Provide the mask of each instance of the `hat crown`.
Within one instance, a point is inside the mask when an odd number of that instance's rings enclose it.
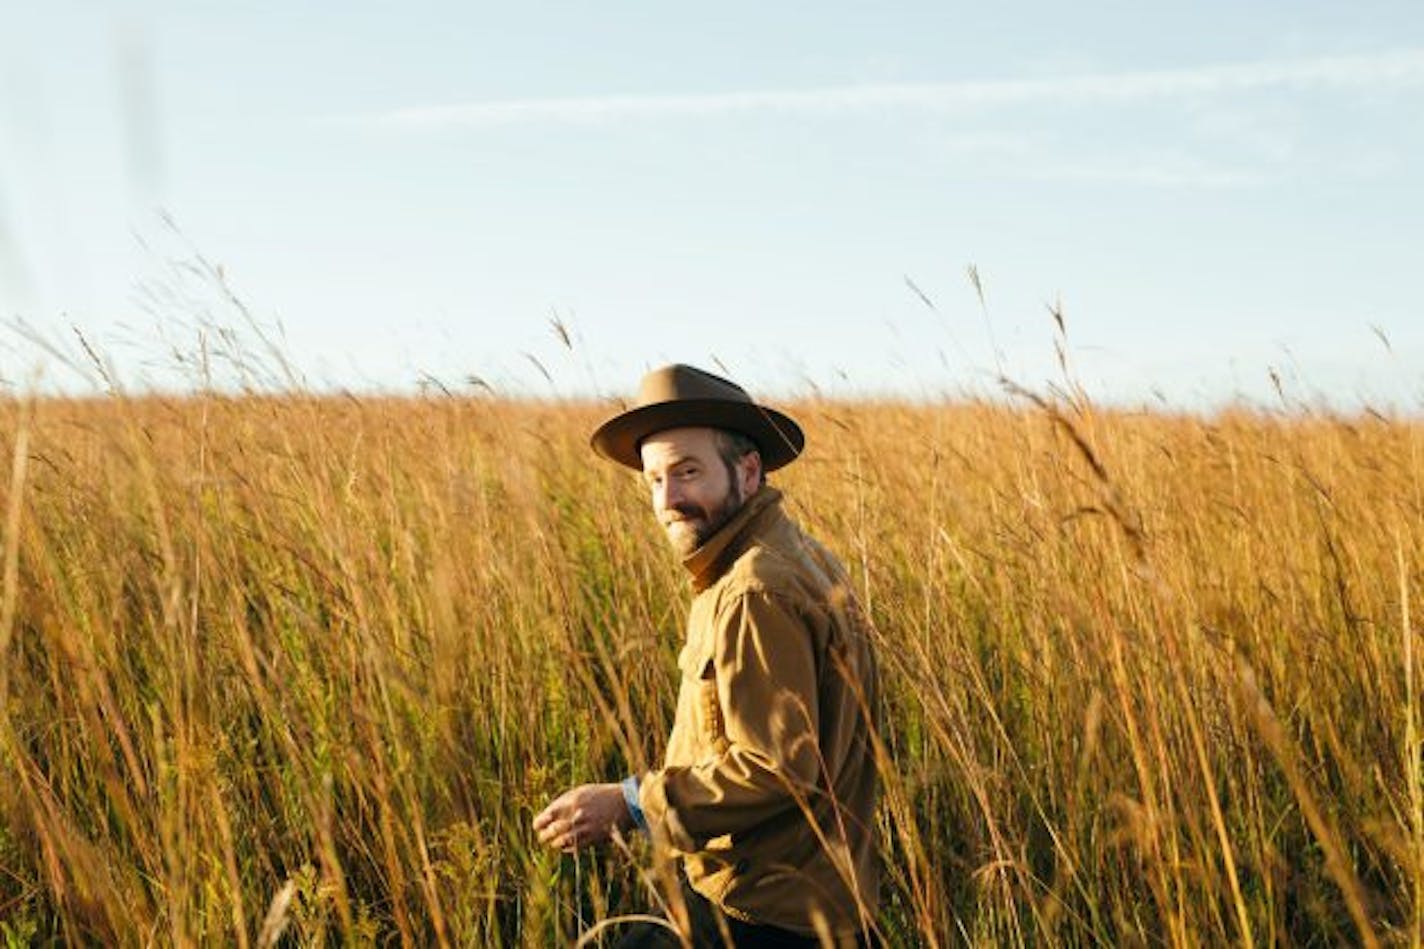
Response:
[[[687,364],[671,364],[651,371],[644,376],[640,385],[636,405],[641,406],[670,402],[693,400],[725,401],[751,404],[752,400],[746,391],[731,381]]]
[[[643,468],[639,448],[643,439],[656,432],[684,427],[708,427],[735,431],[747,436],[757,445],[765,471],[773,471],[795,459],[804,447],[805,438],[797,422],[776,409],[755,403],[745,390],[731,381],[686,364],[670,364],[651,371],[642,378],[635,404],[604,422],[591,436],[592,447],[600,454],[636,470]]]

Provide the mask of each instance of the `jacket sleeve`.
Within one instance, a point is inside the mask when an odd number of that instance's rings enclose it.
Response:
[[[687,766],[672,766],[647,774],[641,783],[639,797],[649,828],[681,852],[695,852],[712,838],[742,830],[807,802],[819,774],[816,634],[809,619],[778,595],[754,589],[738,595],[723,607],[716,619],[710,661],[720,715],[712,716],[711,752],[706,758]]]

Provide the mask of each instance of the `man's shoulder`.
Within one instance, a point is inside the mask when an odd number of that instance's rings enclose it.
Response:
[[[720,581],[720,599],[725,602],[747,594],[762,594],[803,601],[821,600],[835,583],[843,569],[825,547],[804,532],[790,518],[782,518],[774,528],[758,538],[734,560]]]
[[[796,564],[782,551],[761,542],[750,546],[732,563],[722,579],[724,596],[734,596],[750,593],[788,593],[796,588]]]

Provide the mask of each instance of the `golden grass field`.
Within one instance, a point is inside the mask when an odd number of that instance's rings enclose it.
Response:
[[[284,926],[283,944],[569,945],[602,918],[647,909],[647,844],[564,857],[537,848],[529,820],[571,782],[614,780],[657,759],[670,719],[687,588],[634,477],[591,455],[586,434],[612,407],[473,399],[212,397],[0,402],[0,932],[7,944],[262,945]],[[808,454],[775,477],[799,520],[841,554],[877,624],[886,697],[880,838],[886,869],[879,925],[889,945],[1419,945],[1424,928],[1424,788],[1421,784],[1421,657],[1414,627],[1424,568],[1424,424],[1374,415],[1135,414],[1024,399],[1019,406],[804,402],[787,406],[808,430]]]

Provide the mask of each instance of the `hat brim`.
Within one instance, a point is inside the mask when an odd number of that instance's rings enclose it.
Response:
[[[641,406],[609,419],[592,434],[591,445],[598,454],[638,471],[643,470],[639,449],[641,441],[656,432],[674,428],[706,426],[742,432],[757,443],[764,471],[772,471],[784,466],[798,457],[804,447],[804,434],[798,424],[785,414],[764,406],[721,400],[677,400]]]

